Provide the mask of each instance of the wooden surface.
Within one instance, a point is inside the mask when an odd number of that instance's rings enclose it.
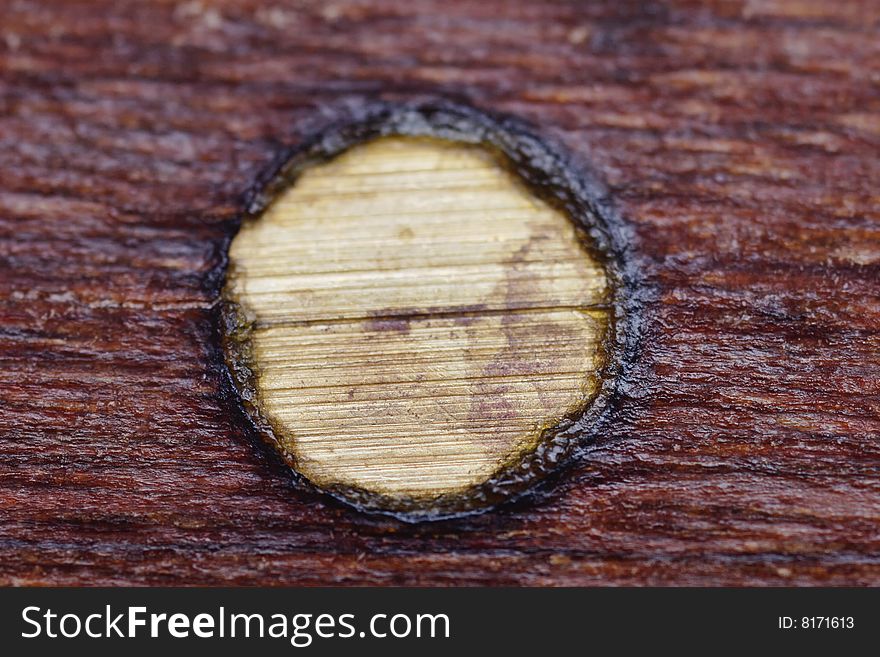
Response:
[[[0,1],[0,486],[0,582],[24,584],[822,584],[880,584],[880,161],[880,3],[871,1],[567,2],[217,2],[18,2]],[[371,102],[410,100],[427,94],[519,116],[579,158],[607,183],[617,210],[631,228],[633,258],[649,285],[642,349],[614,425],[537,500],[462,520],[416,526],[365,515],[291,486],[279,462],[260,448],[225,394],[215,320],[226,246],[253,188],[287,148]]]
[[[322,488],[341,486],[384,497],[378,508],[431,507],[439,495],[463,495],[536,447],[544,429],[553,427],[595,398],[609,319],[606,274],[585,248],[572,220],[534,196],[483,147],[438,140],[387,137],[354,147],[327,163],[308,168],[263,214],[245,223],[230,245],[230,277],[224,291],[247,328],[253,382],[258,418],[268,421],[270,441],[297,471]]]

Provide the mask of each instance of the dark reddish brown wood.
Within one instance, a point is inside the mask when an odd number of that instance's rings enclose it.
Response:
[[[2,0],[0,12],[0,582],[10,584],[880,584],[880,2],[867,1],[571,2],[506,3],[495,0],[415,2],[155,2]],[[633,227],[637,261],[654,292],[636,378],[613,429],[551,487],[547,498],[464,520],[416,526],[364,515],[293,488],[281,467],[262,451],[223,395],[212,317],[224,247],[249,190],[281,152],[326,125],[342,110],[380,99],[409,99],[428,94],[522,117],[585,160],[609,184],[621,213]]]

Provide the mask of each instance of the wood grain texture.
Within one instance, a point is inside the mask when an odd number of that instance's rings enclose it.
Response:
[[[229,275],[223,292],[246,328],[252,382],[243,382],[253,394],[258,424],[266,423],[269,442],[301,474],[323,489],[342,486],[385,498],[377,507],[388,509],[410,506],[431,509],[438,497],[463,495],[536,448],[544,432],[582,409],[596,396],[609,322],[607,277],[572,220],[534,195],[486,149],[480,146],[427,138],[386,137],[353,147],[328,162],[311,166],[260,215],[244,223],[229,247]],[[236,345],[227,357],[237,359],[242,351]]]
[[[880,585],[880,160],[880,5],[874,0],[591,2],[504,3],[491,0],[392,2],[146,2],[1,0],[0,13],[0,582],[23,584],[827,584]],[[251,189],[284,149],[368,102],[427,96],[453,98],[487,110],[517,115],[588,163],[608,185],[618,210],[631,226],[634,257],[652,290],[637,373],[612,430],[548,488],[545,499],[458,521],[416,526],[364,515],[292,488],[279,465],[260,451],[224,396],[214,319],[226,244]]]

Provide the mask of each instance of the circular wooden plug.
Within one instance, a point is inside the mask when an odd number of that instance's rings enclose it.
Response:
[[[373,507],[395,510],[429,509],[440,501],[464,497],[535,450],[547,432],[582,411],[597,394],[611,318],[608,304],[609,280],[578,225],[536,196],[490,152],[481,146],[421,137],[384,137],[352,147],[329,161],[309,167],[259,216],[246,222],[231,244],[225,298],[235,310],[235,338],[227,341],[227,359],[246,361],[248,406],[285,460],[314,485]]]

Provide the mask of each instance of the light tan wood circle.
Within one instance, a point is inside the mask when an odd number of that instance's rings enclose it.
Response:
[[[572,221],[534,196],[482,147],[425,138],[387,137],[352,148],[329,162],[308,168],[259,218],[246,223],[231,244],[226,297],[239,305],[252,325],[250,336],[258,411],[274,425],[276,438],[299,472],[319,486],[349,487],[385,496],[424,499],[462,492],[482,482],[535,447],[543,431],[586,404],[596,393],[608,320],[606,274],[584,246]]]

